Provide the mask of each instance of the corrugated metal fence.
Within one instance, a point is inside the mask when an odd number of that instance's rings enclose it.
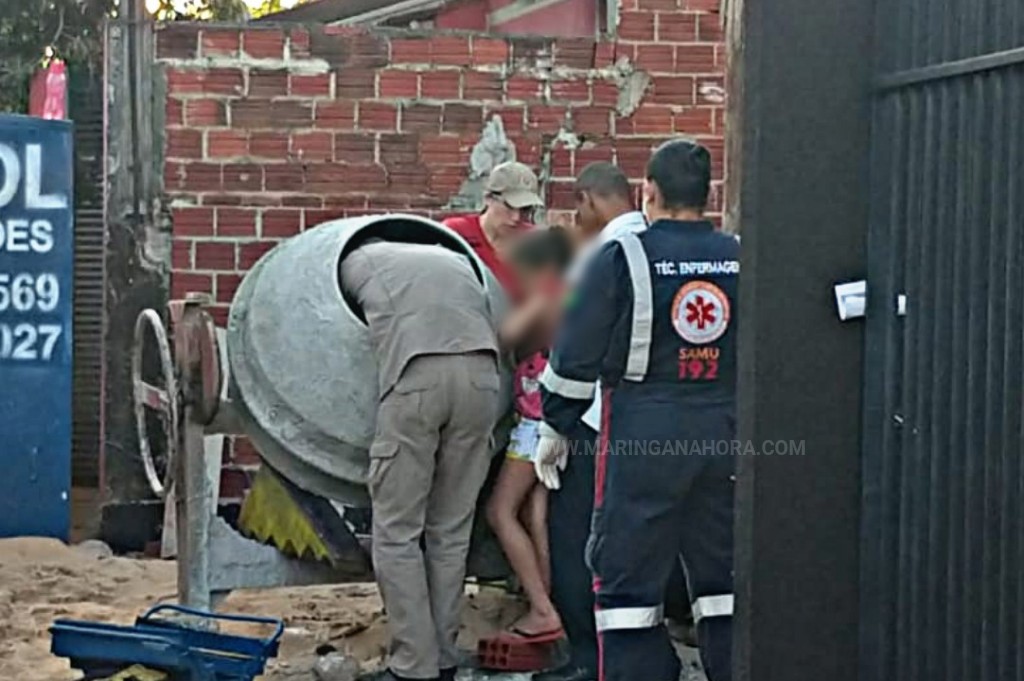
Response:
[[[1024,383],[1024,62],[1024,4],[1019,0],[892,0],[877,3],[876,34],[877,72],[873,127],[871,212],[866,364],[863,490],[861,678],[867,681],[1006,681],[1024,678],[1024,436],[1022,432],[1022,387]],[[906,295],[906,316],[897,315],[899,295]]]
[[[101,397],[103,345],[104,266],[105,228],[103,206],[103,140],[104,126],[102,77],[98,70],[82,65],[72,65],[69,81],[69,113],[75,125],[74,319],[74,338],[72,460],[73,484],[77,486],[97,487],[100,479]]]

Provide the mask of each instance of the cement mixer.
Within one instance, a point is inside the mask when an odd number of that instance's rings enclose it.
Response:
[[[136,411],[142,459],[152,490],[169,502],[164,544],[179,560],[179,595],[181,603],[200,608],[211,607],[211,595],[236,589],[359,580],[370,578],[366,478],[378,399],[377,368],[367,328],[350,306],[338,284],[339,263],[366,238],[442,245],[469,257],[487,293],[490,311],[497,322],[508,306],[501,287],[465,241],[440,224],[418,216],[396,214],[337,220],[320,225],[276,246],[249,271],[232,301],[227,329],[215,329],[202,294],[169,304],[170,337],[156,311],[146,309],[137,320],[133,365]],[[223,434],[244,434],[255,444],[264,464],[242,506],[239,522],[245,537],[216,515]],[[499,573],[507,569],[495,545],[477,531],[468,572]],[[494,437],[496,452],[508,441],[509,419],[500,422]],[[503,370],[508,413],[511,401],[511,372],[506,363]],[[165,437],[150,441],[158,420]],[[475,559],[490,566],[474,571]]]

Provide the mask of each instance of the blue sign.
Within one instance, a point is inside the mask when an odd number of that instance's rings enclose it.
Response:
[[[67,122],[0,114],[0,468],[0,536],[48,536],[66,540],[69,530],[71,424],[73,258],[72,125]]]

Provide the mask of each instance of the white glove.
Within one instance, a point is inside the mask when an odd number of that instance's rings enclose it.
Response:
[[[566,438],[560,435],[555,431],[546,425],[542,427],[534,464],[536,474],[541,483],[550,490],[558,490],[560,486],[560,480],[559,471],[564,471],[566,467],[568,458],[568,446]]]

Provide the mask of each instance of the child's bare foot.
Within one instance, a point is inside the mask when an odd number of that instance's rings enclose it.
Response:
[[[509,630],[514,633],[525,637],[546,635],[561,631],[562,624],[558,615],[554,612],[547,615],[531,610],[512,625]]]

